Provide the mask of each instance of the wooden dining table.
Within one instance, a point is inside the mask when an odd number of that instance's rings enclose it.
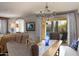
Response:
[[[59,54],[59,49],[62,42],[61,40],[50,40],[49,42],[49,46],[45,46],[43,42],[43,45],[42,42],[40,47],[39,45],[39,56],[55,56],[57,52],[57,50]]]
[[[45,44],[45,40],[41,41],[39,44],[38,42],[39,49],[38,53],[39,51],[39,55],[37,56],[54,56],[58,50],[62,42],[61,40],[49,40],[49,46],[46,46]],[[32,56],[31,53],[30,48],[25,45],[26,44],[21,44],[13,42],[8,42],[7,44],[8,52],[9,56]]]

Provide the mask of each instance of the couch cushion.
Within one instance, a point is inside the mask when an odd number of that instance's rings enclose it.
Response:
[[[21,33],[16,33],[16,42],[21,43],[22,35]]]
[[[27,45],[19,43],[18,43],[11,41],[9,42],[7,42],[8,55],[11,56],[31,56],[31,51],[30,47],[27,47]]]
[[[70,47],[66,47],[65,56],[78,56],[77,51],[76,51]]]
[[[60,46],[60,56],[78,56],[77,51],[76,51],[70,47],[68,46]]]
[[[27,40],[29,39],[29,35],[25,33],[22,35],[21,43],[26,44],[27,44]]]

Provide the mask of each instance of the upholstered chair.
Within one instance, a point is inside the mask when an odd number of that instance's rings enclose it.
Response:
[[[17,43],[21,43],[21,39],[22,35],[21,33],[16,33],[16,41]]]
[[[2,37],[0,37],[0,53],[2,53],[3,49],[2,41]]]
[[[27,33],[23,33],[22,36],[21,43],[26,44],[27,44],[27,40],[29,39],[29,35]]]
[[[1,39],[0,44],[3,48],[3,49],[4,50],[0,51],[4,53],[5,52],[6,44],[6,38],[5,37],[1,37],[3,38]]]

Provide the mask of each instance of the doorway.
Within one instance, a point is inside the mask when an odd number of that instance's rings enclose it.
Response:
[[[59,17],[53,18],[51,17],[46,20],[46,36],[49,36],[50,40],[54,39],[59,40],[59,39],[62,40],[63,42],[67,44],[67,41],[69,41],[67,40],[67,33],[68,31],[67,31],[67,20],[66,17],[63,16],[62,18],[61,16],[58,16]],[[58,35],[60,35],[58,36]],[[57,38],[58,37],[58,38]]]
[[[41,40],[46,38],[45,37],[48,35],[49,36],[50,33],[53,32],[53,28],[54,28],[53,26],[51,27],[51,26],[53,22],[51,21],[56,20],[57,21],[57,20],[64,20],[64,19],[67,20],[67,28],[66,29],[67,29],[67,43],[70,46],[73,43],[73,40],[77,40],[78,39],[78,33],[77,33],[77,19],[76,18],[77,11],[76,10],[73,10],[73,11],[68,11],[63,13],[64,12],[60,13],[58,15],[56,15],[56,17],[53,18],[53,16],[52,17],[49,15],[50,17],[42,17],[42,21],[41,22],[42,22],[42,25],[41,25],[42,27],[41,27]],[[54,30],[54,31],[60,31],[58,29]],[[58,28],[57,24],[55,28]],[[58,24],[58,22],[55,23]],[[59,18],[58,16],[60,16]],[[48,25],[48,24],[50,24]],[[47,27],[49,27],[47,28]],[[61,15],[62,15],[62,16]],[[63,18],[64,17],[64,18]],[[53,28],[52,27],[53,27]],[[52,29],[51,29],[52,28]],[[61,35],[60,36],[61,36]]]

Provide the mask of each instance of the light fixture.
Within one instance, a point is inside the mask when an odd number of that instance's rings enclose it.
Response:
[[[50,17],[51,18],[52,16],[52,18],[56,18],[56,12],[55,11],[51,11],[48,6],[48,3],[46,3],[44,10],[41,10],[40,13],[41,16],[45,16],[48,21]]]
[[[47,14],[51,13],[51,12],[48,6],[48,3],[46,3],[45,9],[40,11],[41,14]]]

